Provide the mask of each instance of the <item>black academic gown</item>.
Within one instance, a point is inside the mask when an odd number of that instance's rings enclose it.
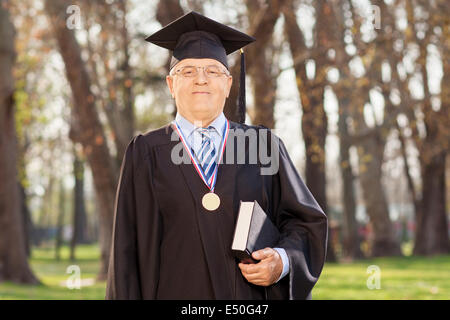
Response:
[[[108,275],[106,299],[306,299],[317,281],[325,261],[327,232],[327,218],[299,176],[281,140],[274,135],[260,143],[279,143],[279,171],[272,175],[261,175],[261,163],[237,162],[237,137],[230,134],[224,153],[223,162],[219,167],[215,191],[221,200],[220,207],[213,212],[205,210],[201,203],[202,196],[209,191],[192,164],[175,164],[171,159],[172,152],[180,152],[180,142],[171,125],[135,137],[128,147],[123,161],[117,195],[112,249]],[[248,283],[242,275],[230,248],[240,201],[257,201],[280,230],[281,237],[276,247],[285,248],[290,264],[289,274],[276,284],[266,288]],[[260,130],[265,128],[230,122],[230,132],[240,128],[244,134],[250,130]],[[247,143],[245,148],[247,157],[249,148]]]

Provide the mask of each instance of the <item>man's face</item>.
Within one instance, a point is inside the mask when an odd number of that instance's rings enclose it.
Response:
[[[173,69],[171,74],[165,78],[172,95],[175,99],[178,111],[181,115],[188,119],[195,119],[200,120],[209,119],[213,119],[219,115],[223,110],[226,98],[228,97],[232,83],[232,77],[225,74],[215,77],[208,77],[204,69],[199,68],[197,76],[191,77],[185,77],[180,73],[173,72],[187,66],[201,67],[214,66],[219,67],[221,71],[226,71],[226,68],[219,62],[213,59],[204,58],[206,59],[185,59],[179,62]]]

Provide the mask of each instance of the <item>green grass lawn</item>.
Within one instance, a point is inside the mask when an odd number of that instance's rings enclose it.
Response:
[[[322,299],[326,300],[337,299],[380,300],[387,299],[406,300],[439,299],[450,299],[450,255],[427,258],[419,257],[381,258],[360,261],[346,264],[342,263],[326,263],[322,274],[313,291],[313,299]],[[379,271],[379,289],[376,288],[374,279],[375,273],[367,268],[372,265],[377,266]],[[371,288],[373,289],[368,289],[368,281]]]
[[[450,255],[429,258],[417,257],[387,258],[380,258],[347,263],[326,263],[319,281],[313,291],[313,299],[434,299],[450,299]],[[54,249],[34,249],[30,262],[33,270],[43,284],[35,286],[19,285],[6,282],[0,284],[0,299],[104,299],[105,291],[105,282],[94,282],[99,266],[99,254],[98,247],[94,245],[77,247],[77,261],[73,262],[69,261],[69,252],[67,247],[62,248],[60,261],[54,261]],[[79,267],[82,284],[80,289],[68,289],[67,280],[73,279],[73,273],[66,273],[69,265],[75,265]],[[369,289],[366,282],[374,277],[374,273],[367,273],[367,268],[372,265],[379,267],[379,289]],[[369,281],[369,284],[377,285],[377,282]]]
[[[41,300],[56,299],[69,300],[73,299],[77,300],[86,299],[104,299],[106,283],[104,281],[100,282],[95,281],[99,267],[99,261],[100,253],[97,245],[81,245],[77,247],[76,254],[77,260],[73,262],[69,260],[69,248],[66,246],[61,248],[61,258],[59,262],[54,259],[55,254],[53,248],[43,249],[34,249],[30,263],[35,274],[43,284],[34,286],[11,284],[13,283],[0,283],[0,299],[37,299]],[[79,267],[79,273],[81,280],[81,287],[69,289],[67,286],[68,279],[70,284],[77,284],[73,281],[75,274],[73,270],[68,269],[70,265],[75,265]]]

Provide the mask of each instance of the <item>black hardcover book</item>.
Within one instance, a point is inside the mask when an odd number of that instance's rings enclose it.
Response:
[[[249,202],[245,202],[241,201],[233,238],[232,251],[237,259],[244,263],[256,263],[258,261],[251,257],[252,252],[268,247],[274,247],[279,239],[279,231],[260,206],[257,201]]]

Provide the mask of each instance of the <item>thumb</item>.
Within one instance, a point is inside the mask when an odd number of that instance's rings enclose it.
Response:
[[[263,248],[265,249],[258,250],[252,253],[253,258],[257,259],[258,260],[262,260],[266,258],[271,256],[273,253],[271,248]]]

